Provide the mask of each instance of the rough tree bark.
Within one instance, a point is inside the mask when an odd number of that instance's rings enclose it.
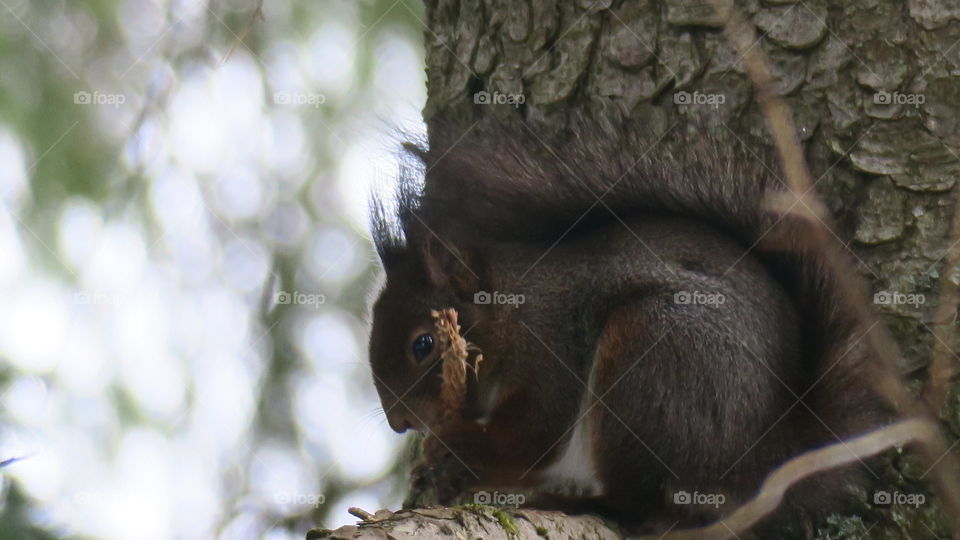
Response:
[[[761,38],[755,43],[771,61],[776,91],[789,104],[818,192],[838,219],[836,232],[875,291],[911,295],[914,302],[887,301],[891,296],[876,296],[876,306],[902,350],[900,368],[919,390],[927,381],[931,355],[936,347],[947,358],[945,375],[951,382],[940,413],[951,444],[960,436],[960,386],[956,381],[956,305],[937,310],[942,291],[960,284],[960,275],[953,268],[955,188],[960,169],[960,8],[958,0],[833,0],[736,0],[736,6],[752,23]],[[480,129],[487,118],[521,118],[545,131],[561,131],[574,115],[584,115],[611,128],[626,118],[675,139],[703,136],[703,129],[729,130],[750,147],[769,144],[769,135],[741,59],[721,29],[723,22],[707,0],[443,0],[428,3],[426,40],[429,99],[424,113],[428,126],[442,119],[467,129]],[[491,538],[550,532],[552,537],[617,537],[615,525],[569,517],[562,528],[555,527],[556,515],[470,506],[372,516],[356,528],[324,533],[327,538],[402,537],[416,530],[423,534]],[[917,508],[896,506],[863,516],[839,516],[813,535],[825,538],[884,538],[948,536],[935,499]],[[886,472],[891,484],[907,490],[924,490],[925,466],[907,454],[897,454]],[[479,91],[524,103],[485,106],[474,101]],[[428,492],[415,492],[409,501],[425,505],[434,496]]]

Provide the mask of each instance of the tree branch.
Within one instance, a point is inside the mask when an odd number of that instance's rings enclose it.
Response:
[[[439,507],[393,512],[382,510],[373,515],[352,508],[350,513],[366,516],[356,525],[348,525],[335,530],[312,530],[307,535],[307,539],[351,540],[356,539],[382,540],[386,539],[459,538],[467,539],[482,538],[489,540],[544,537],[557,540],[590,538],[600,540],[619,540],[625,537],[623,531],[614,524],[592,515],[569,516],[560,512],[529,509],[504,508],[479,505],[466,505],[455,507]]]

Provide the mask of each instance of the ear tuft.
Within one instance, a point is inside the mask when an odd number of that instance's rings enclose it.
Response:
[[[390,213],[386,210],[384,202],[375,190],[370,199],[370,232],[378,255],[385,270],[389,270],[397,265],[403,256],[408,250],[406,239],[402,228],[397,222],[396,218],[391,219]]]
[[[418,220],[413,213],[420,208],[421,202],[425,149],[413,143],[403,143],[403,151],[398,157],[398,172],[395,185],[387,187],[382,179],[371,188],[369,203],[370,215],[370,232],[379,257],[385,269],[395,267],[408,251],[408,233]]]

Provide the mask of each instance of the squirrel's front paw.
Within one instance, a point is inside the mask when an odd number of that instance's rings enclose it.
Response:
[[[405,502],[405,506],[445,505],[458,499],[470,481],[470,471],[451,452],[439,439],[432,435],[424,439],[421,458],[419,462],[414,468],[411,474],[413,486],[411,493],[415,492],[420,493],[418,500]]]
[[[450,451],[438,436],[434,434],[431,434],[423,439],[422,446],[422,451],[423,461],[427,464],[437,463],[450,454]]]

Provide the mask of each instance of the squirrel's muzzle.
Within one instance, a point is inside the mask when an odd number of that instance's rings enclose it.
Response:
[[[410,428],[417,429],[420,425],[416,418],[402,402],[397,402],[391,407],[387,409],[386,414],[388,423],[393,430],[398,433],[403,433]]]
[[[405,419],[401,419],[395,416],[388,415],[387,419],[390,426],[395,432],[400,433],[404,433],[408,429],[412,427],[411,423]]]

